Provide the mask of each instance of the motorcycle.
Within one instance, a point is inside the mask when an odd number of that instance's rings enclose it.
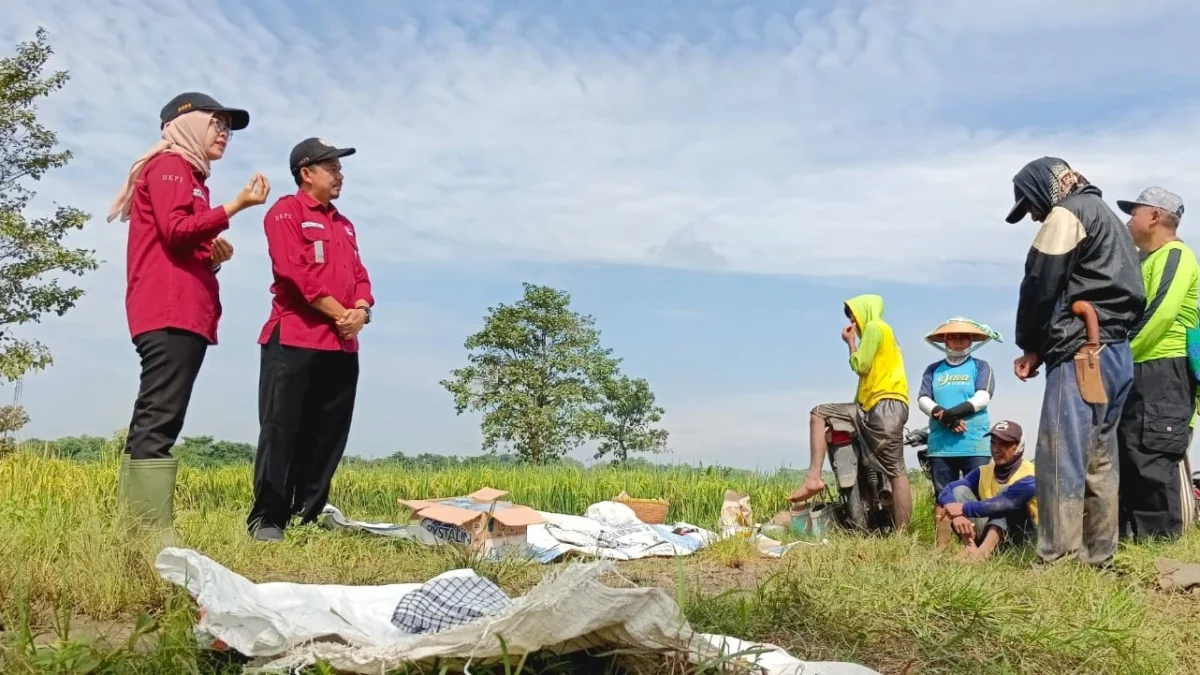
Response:
[[[838,485],[836,500],[832,505],[834,519],[838,526],[849,531],[878,534],[885,534],[895,529],[891,512],[892,492],[890,480],[875,460],[872,453],[857,435],[852,424],[835,421],[826,426],[826,436],[829,461]]]

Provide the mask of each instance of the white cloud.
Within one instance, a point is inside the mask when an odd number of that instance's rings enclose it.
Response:
[[[45,24],[57,54],[52,65],[72,71],[68,87],[44,103],[41,111],[77,159],[39,185],[43,207],[53,198],[84,208],[98,219],[76,242],[97,248],[107,265],[84,282],[90,294],[73,313],[40,329],[59,354],[59,367],[30,388],[47,392],[76,378],[116,378],[113,389],[130,393],[135,362],[123,334],[124,228],[101,220],[129,162],[155,139],[158,109],[179,90],[198,89],[251,111],[251,127],[236,136],[211,183],[215,200],[225,200],[256,170],[269,173],[277,196],[293,189],[284,162],[293,143],[312,134],[360,148],[346,163],[347,187],[341,206],[356,221],[374,277],[386,279],[392,266],[431,262],[476,270],[499,261],[637,264],[707,270],[942,283],[964,271],[985,282],[1013,284],[1033,232],[1029,225],[1005,226],[1013,172],[1043,153],[1064,156],[1104,189],[1109,202],[1158,182],[1192,199],[1200,193],[1200,80],[1193,53],[1200,6],[1179,0],[1133,5],[1115,0],[1058,2],[808,2],[770,11],[748,2],[736,10],[638,7],[629,15],[589,16],[604,6],[551,16],[532,16],[516,2],[299,5],[278,0],[254,3],[9,0],[0,21],[0,39],[11,45]],[[239,254],[223,275],[226,312],[222,345],[200,386],[223,392],[226,378],[254,379],[258,355],[248,338],[265,317],[269,276],[256,212],[238,217],[230,233]],[[421,411],[455,354],[466,326],[447,327],[451,344],[414,328],[439,321],[432,310],[386,297],[396,310],[381,314],[379,364],[364,376],[364,402],[419,379],[425,388],[413,410]],[[701,449],[738,425],[739,414],[699,407],[676,413],[677,441]],[[754,442],[790,444],[803,432],[803,414],[780,402],[764,405]],[[254,425],[252,390],[193,415],[204,428],[227,423],[243,438]],[[410,416],[451,429],[429,442],[448,446],[474,434],[468,422],[414,411]],[[91,364],[86,354],[102,335],[122,356]],[[366,422],[371,440],[386,434],[384,422]]]
[[[956,8],[939,2],[838,4],[836,9],[768,13],[749,4],[732,13],[700,12],[709,30],[581,39],[567,16],[536,17],[503,3],[475,3],[456,12],[467,29],[446,18],[372,7],[309,16],[282,2],[223,9],[210,3],[63,2],[18,2],[6,12],[4,36],[30,35],[35,24],[47,24],[72,84],[44,107],[79,158],[58,183],[86,184],[81,194],[97,212],[107,203],[116,175],[154,136],[156,110],[177,90],[196,86],[252,111],[252,127],[236,138],[215,182],[221,196],[255,169],[269,172],[279,192],[291,187],[283,164],[292,143],[313,133],[362,148],[351,161],[346,206],[361,222],[378,260],[490,258],[613,262],[824,276],[855,274],[910,279],[926,264],[945,261],[1004,264],[1020,258],[1030,233],[1002,225],[1011,175],[1026,161],[1046,153],[1063,154],[1108,191],[1134,191],[1152,174],[1186,195],[1200,189],[1200,176],[1186,159],[1195,153],[1200,115],[1193,107],[1198,79],[1185,65],[1186,43],[1169,39],[1200,29],[1200,10],[1182,1],[1134,8],[1114,2],[978,3]],[[1183,92],[1175,105],[1127,123],[1120,118],[1077,127],[1097,90],[1155,86]],[[959,121],[991,106],[1017,108],[1025,121],[1016,132]],[[1155,30],[1156,50],[1114,49],[1110,40],[1129,40],[1140,26]],[[948,253],[943,242],[967,228],[981,245]]]

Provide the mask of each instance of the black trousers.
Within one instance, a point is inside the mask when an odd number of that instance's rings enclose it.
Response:
[[[1181,357],[1135,364],[1134,386],[1127,400],[1119,426],[1118,436],[1120,469],[1120,509],[1123,535],[1138,538],[1177,537],[1182,534],[1186,508],[1194,508],[1184,461],[1191,439],[1191,424],[1196,386],[1191,375],[1187,358]]]
[[[294,514],[306,523],[316,521],[326,504],[332,480],[347,444],[355,400],[359,369],[357,354],[292,347],[280,345],[278,327],[267,344],[262,347],[259,393],[260,433],[254,468],[254,503],[247,520],[250,531],[266,525],[284,529]]]
[[[134,460],[171,457],[171,451],[182,429],[194,386],[208,348],[208,341],[198,334],[178,329],[162,329],[140,334],[132,339],[141,360],[141,372],[139,392],[135,403],[124,452]]]

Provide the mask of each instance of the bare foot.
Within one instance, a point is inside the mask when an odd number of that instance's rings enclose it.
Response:
[[[787,499],[791,502],[801,502],[806,500],[823,492],[826,487],[822,479],[818,476],[808,476],[803,486],[791,494]]]
[[[966,564],[978,564],[987,561],[991,554],[979,549],[975,549],[965,560]]]
[[[972,543],[964,548],[958,555],[958,560],[965,562],[973,562],[979,555],[978,547]]]

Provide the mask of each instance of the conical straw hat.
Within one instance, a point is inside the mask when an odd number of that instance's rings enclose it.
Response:
[[[990,340],[994,337],[978,325],[970,321],[959,319],[952,319],[937,327],[926,336],[926,340],[940,343],[944,342],[946,336],[956,334],[969,336],[973,342],[978,342]]]

